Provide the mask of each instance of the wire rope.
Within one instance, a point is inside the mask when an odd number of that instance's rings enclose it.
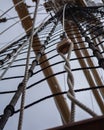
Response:
[[[61,95],[66,94],[69,92],[65,91],[64,92],[52,94],[53,95],[49,95],[38,100],[32,103],[25,106],[24,109],[26,109],[41,102],[48,99],[53,98],[53,97]],[[97,116],[96,113],[95,113],[91,111],[86,107],[87,108],[84,108],[89,110],[88,113],[95,117]],[[14,112],[15,114],[19,112],[21,110],[19,109]],[[70,97],[73,99],[73,97],[71,95]],[[81,103],[77,104],[79,106],[82,104],[79,104]],[[2,116],[1,114],[0,116]],[[74,99],[74,101],[75,101],[75,100]]]

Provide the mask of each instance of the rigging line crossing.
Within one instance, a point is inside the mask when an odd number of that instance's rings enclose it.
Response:
[[[65,91],[63,92],[54,94],[50,95],[49,95],[38,100],[32,103],[25,106],[24,109],[28,109],[30,107],[39,103],[43,101],[54,97],[57,96],[65,94],[69,93],[67,92],[69,91]],[[19,109],[15,111],[14,114],[18,113],[20,110],[21,109]],[[95,116],[97,115],[95,114],[91,114]],[[0,117],[2,116],[1,114]],[[80,91],[79,89],[78,91]],[[90,89],[91,89],[91,88],[90,87]],[[77,90],[76,89],[76,91],[77,91]]]
[[[9,117],[13,115],[14,111],[14,107],[18,100],[21,94],[23,87],[23,82],[21,82],[18,87],[18,89],[10,102],[10,104],[6,106],[5,111],[5,112],[0,120],[0,125],[1,123],[0,128],[1,130],[5,125]],[[35,65],[37,65],[39,58],[40,60],[41,54],[40,52],[39,55],[36,56],[36,60],[34,60],[30,69],[29,68],[29,73],[28,78],[28,80],[31,75],[32,77],[32,73],[31,69],[34,69]],[[53,33],[57,24],[56,23],[55,21],[55,25],[51,31],[51,33]],[[40,28],[36,29],[34,33],[34,36],[37,32],[41,27],[40,25]],[[42,51],[46,48],[44,48],[44,45],[43,47],[44,49],[40,50]],[[44,24],[41,25],[44,26]],[[45,44],[47,44],[46,42]],[[58,24],[58,21],[57,22]]]
[[[82,69],[80,68],[72,69],[72,71],[76,71],[86,69],[96,69],[101,67],[99,66],[94,66],[96,67],[92,66],[93,67],[89,66],[91,67],[82,67]],[[93,56],[89,56],[87,57],[82,57],[70,59],[70,61],[78,60],[82,60],[87,58],[91,58]],[[51,67],[58,64],[63,63],[65,61],[61,61],[59,62],[54,63],[56,64],[52,64],[46,68]],[[51,57],[44,61],[39,64],[39,65],[42,64],[48,60],[53,58],[57,56],[58,56],[58,54],[56,55]],[[25,66],[25,64],[20,64],[22,65],[18,65],[10,66],[10,68],[15,67]],[[10,79],[10,77],[6,78],[2,78],[2,80]],[[5,69],[7,68],[2,68],[2,70]],[[42,68],[41,72],[43,70]],[[11,79],[13,78],[12,76]],[[33,59],[33,58],[32,57],[32,59]],[[31,64],[30,63],[30,65],[31,65]],[[44,69],[45,69],[45,68],[44,67]],[[35,74],[35,73],[34,72],[34,74]]]
[[[21,21],[19,20],[18,21],[11,25],[7,28],[1,32],[0,31],[0,35],[4,33],[13,27],[18,23]],[[21,19],[22,22],[24,20],[29,16],[30,16],[30,14],[26,16]],[[31,30],[31,26],[29,29]],[[48,14],[47,18],[49,16]]]
[[[10,48],[21,41],[21,40],[25,39],[28,40],[26,38],[28,37],[26,35],[21,38],[19,40],[7,43],[7,45],[3,46],[5,47],[0,48],[0,54],[4,53],[5,52]]]
[[[0,18],[4,16],[6,14],[11,10],[19,5],[23,3],[23,2],[25,0],[21,1],[14,5],[8,9],[6,9],[8,10],[4,12],[0,17]],[[42,4],[42,6],[43,6],[43,5]]]
[[[93,91],[94,94],[96,99],[96,100],[99,100],[97,101],[99,103],[99,105],[101,106],[102,112],[103,112],[103,108],[104,108],[103,104],[104,105],[104,104],[101,98],[101,95],[98,95],[98,92],[97,91]],[[86,72],[84,71],[85,75],[88,80],[88,82],[90,84],[90,86],[94,86],[94,85],[91,85],[91,84],[94,84],[94,82],[93,81],[95,81],[93,79],[91,80],[92,77],[90,75],[89,71],[87,71]],[[85,63],[84,62],[81,63],[83,64],[83,67]],[[100,105],[100,100],[101,100],[101,105]],[[90,80],[92,83],[89,82]],[[70,13],[70,16],[72,13]],[[97,99],[97,96],[99,99]],[[77,22],[76,23],[77,24]],[[79,22],[79,21],[78,21]],[[79,23],[80,24],[80,23]],[[81,25],[80,25],[81,26]],[[88,76],[89,75],[89,76]],[[90,78],[89,77],[90,77]],[[89,78],[89,79],[88,78]],[[100,99],[100,100],[99,99]]]

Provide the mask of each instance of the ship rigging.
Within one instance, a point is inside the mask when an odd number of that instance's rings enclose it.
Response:
[[[104,9],[103,0],[101,2],[99,5],[94,2],[90,0],[56,0],[45,0],[41,2],[40,0],[31,0],[32,6],[27,4],[29,2],[22,0],[12,0],[13,6],[8,9],[1,14],[0,19],[0,26],[7,23],[12,20],[19,19],[7,27],[0,32],[2,38],[8,31],[15,27],[15,25],[19,23],[19,25],[24,32],[23,35],[19,33],[17,37],[7,44],[1,46],[0,51],[0,83],[1,89],[0,93],[1,99],[1,105],[3,101],[3,103],[0,117],[0,130],[7,129],[16,129],[20,130],[25,129],[30,129],[29,124],[35,125],[31,129],[44,129],[50,128],[55,129],[71,129],[71,130],[80,128],[80,129],[85,129],[96,128],[102,130],[104,129],[104,83],[104,73],[103,75],[104,67]],[[39,128],[36,127],[37,120],[41,120],[39,117],[43,118],[43,124],[48,121],[51,122],[52,120],[50,116],[53,114],[56,117],[53,120],[57,122],[56,124],[49,127],[48,123],[46,123],[45,127],[40,126]],[[8,17],[8,12],[13,11],[18,16]],[[15,128],[9,125],[15,119]],[[18,33],[17,28],[14,32]],[[31,120],[34,123],[29,123]],[[41,19],[39,23],[38,18]],[[39,108],[37,104],[40,104]],[[53,113],[55,109],[56,113]],[[42,124],[41,121],[38,123]],[[33,13],[30,11],[33,10]],[[34,107],[37,105],[37,108]]]

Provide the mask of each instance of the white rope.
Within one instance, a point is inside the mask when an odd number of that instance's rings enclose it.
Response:
[[[69,61],[73,47],[73,43],[72,42],[69,38],[65,32],[65,10],[67,5],[66,3],[63,9],[63,30],[67,39],[67,40],[70,44],[69,50],[68,53],[67,58],[62,54],[60,54],[65,61],[66,62],[64,67],[67,73],[68,73],[67,78],[67,83],[69,88],[69,92],[70,92],[72,96],[75,96],[74,89],[73,91],[74,87],[74,78],[72,73],[71,70],[70,66]],[[71,122],[74,122],[75,112],[75,106],[74,102],[71,102]]]
[[[65,33],[65,11],[67,3],[66,5],[65,3],[63,10],[63,30]]]
[[[61,53],[59,53],[61,56],[65,61],[66,62],[64,66],[65,69],[68,74],[67,75],[67,82],[69,89],[70,94],[74,97],[75,96],[73,88],[74,88],[74,78],[70,68],[69,60]],[[71,104],[71,122],[75,121],[74,120],[75,110],[75,106],[73,101]],[[70,56],[71,50],[70,48],[69,51],[68,56]]]
[[[30,55],[31,47],[33,42],[34,28],[36,20],[37,11],[39,2],[39,0],[38,0],[36,4],[36,7],[34,13],[34,17],[32,29],[31,33],[32,31],[30,38],[30,42],[27,54],[27,59],[26,64],[25,73],[23,81],[23,89],[21,103],[20,115],[19,116],[18,130],[22,130],[23,118],[24,108],[25,98],[26,90],[26,86],[28,79],[28,73],[29,63]]]
[[[77,105],[90,114],[90,115],[95,117],[96,116],[98,115],[95,113],[86,106],[80,102],[76,99],[75,100],[73,87],[74,83],[73,76],[69,67],[65,65],[65,68],[68,73],[68,78],[67,82],[70,89],[69,90],[67,94],[69,99]],[[60,54],[66,62],[68,62],[68,61],[63,54]],[[69,78],[70,76],[70,80]],[[66,64],[67,64],[68,63],[66,63]],[[74,106],[73,105],[73,107],[74,107]],[[73,122],[73,119],[72,120]]]
[[[68,92],[67,94],[69,99],[81,108],[87,112],[94,117],[99,116],[91,110],[86,106],[80,102],[76,99]]]
[[[29,15],[26,16],[21,19],[21,21],[20,20],[16,21],[16,22],[5,29],[1,32],[0,31],[0,35],[4,33],[13,27],[20,22],[26,19],[28,16],[31,16]],[[49,17],[49,16],[50,15],[46,16]],[[39,23],[39,22],[38,21],[38,23]],[[30,28],[31,30],[31,27]]]
[[[70,40],[66,34],[67,39],[71,44],[70,45],[72,46],[70,46],[67,59],[66,58],[64,55],[61,55],[65,61],[66,63],[65,68],[68,73],[68,78],[71,78],[68,80],[67,81],[69,88],[69,90],[67,94],[69,99],[74,103],[80,107],[91,115],[93,116],[97,116],[97,114],[95,113],[86,106],[77,100],[74,95],[74,89],[73,91],[74,82],[73,75],[72,75],[69,63],[68,59],[70,58],[71,52],[73,47],[73,43],[71,42],[70,41]],[[65,10],[66,6],[65,4],[63,11],[63,28],[65,31],[65,26],[64,28],[65,24],[64,22],[65,16]],[[73,113],[74,115],[73,111],[74,112],[72,109],[72,114],[70,114],[74,116]],[[74,106],[73,107],[74,109]],[[72,120],[73,122],[73,119]]]

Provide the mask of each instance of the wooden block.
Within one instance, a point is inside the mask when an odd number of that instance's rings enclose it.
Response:
[[[70,42],[65,38],[57,45],[57,51],[60,53],[67,54],[69,50],[70,45],[71,43],[70,44],[71,40]]]

